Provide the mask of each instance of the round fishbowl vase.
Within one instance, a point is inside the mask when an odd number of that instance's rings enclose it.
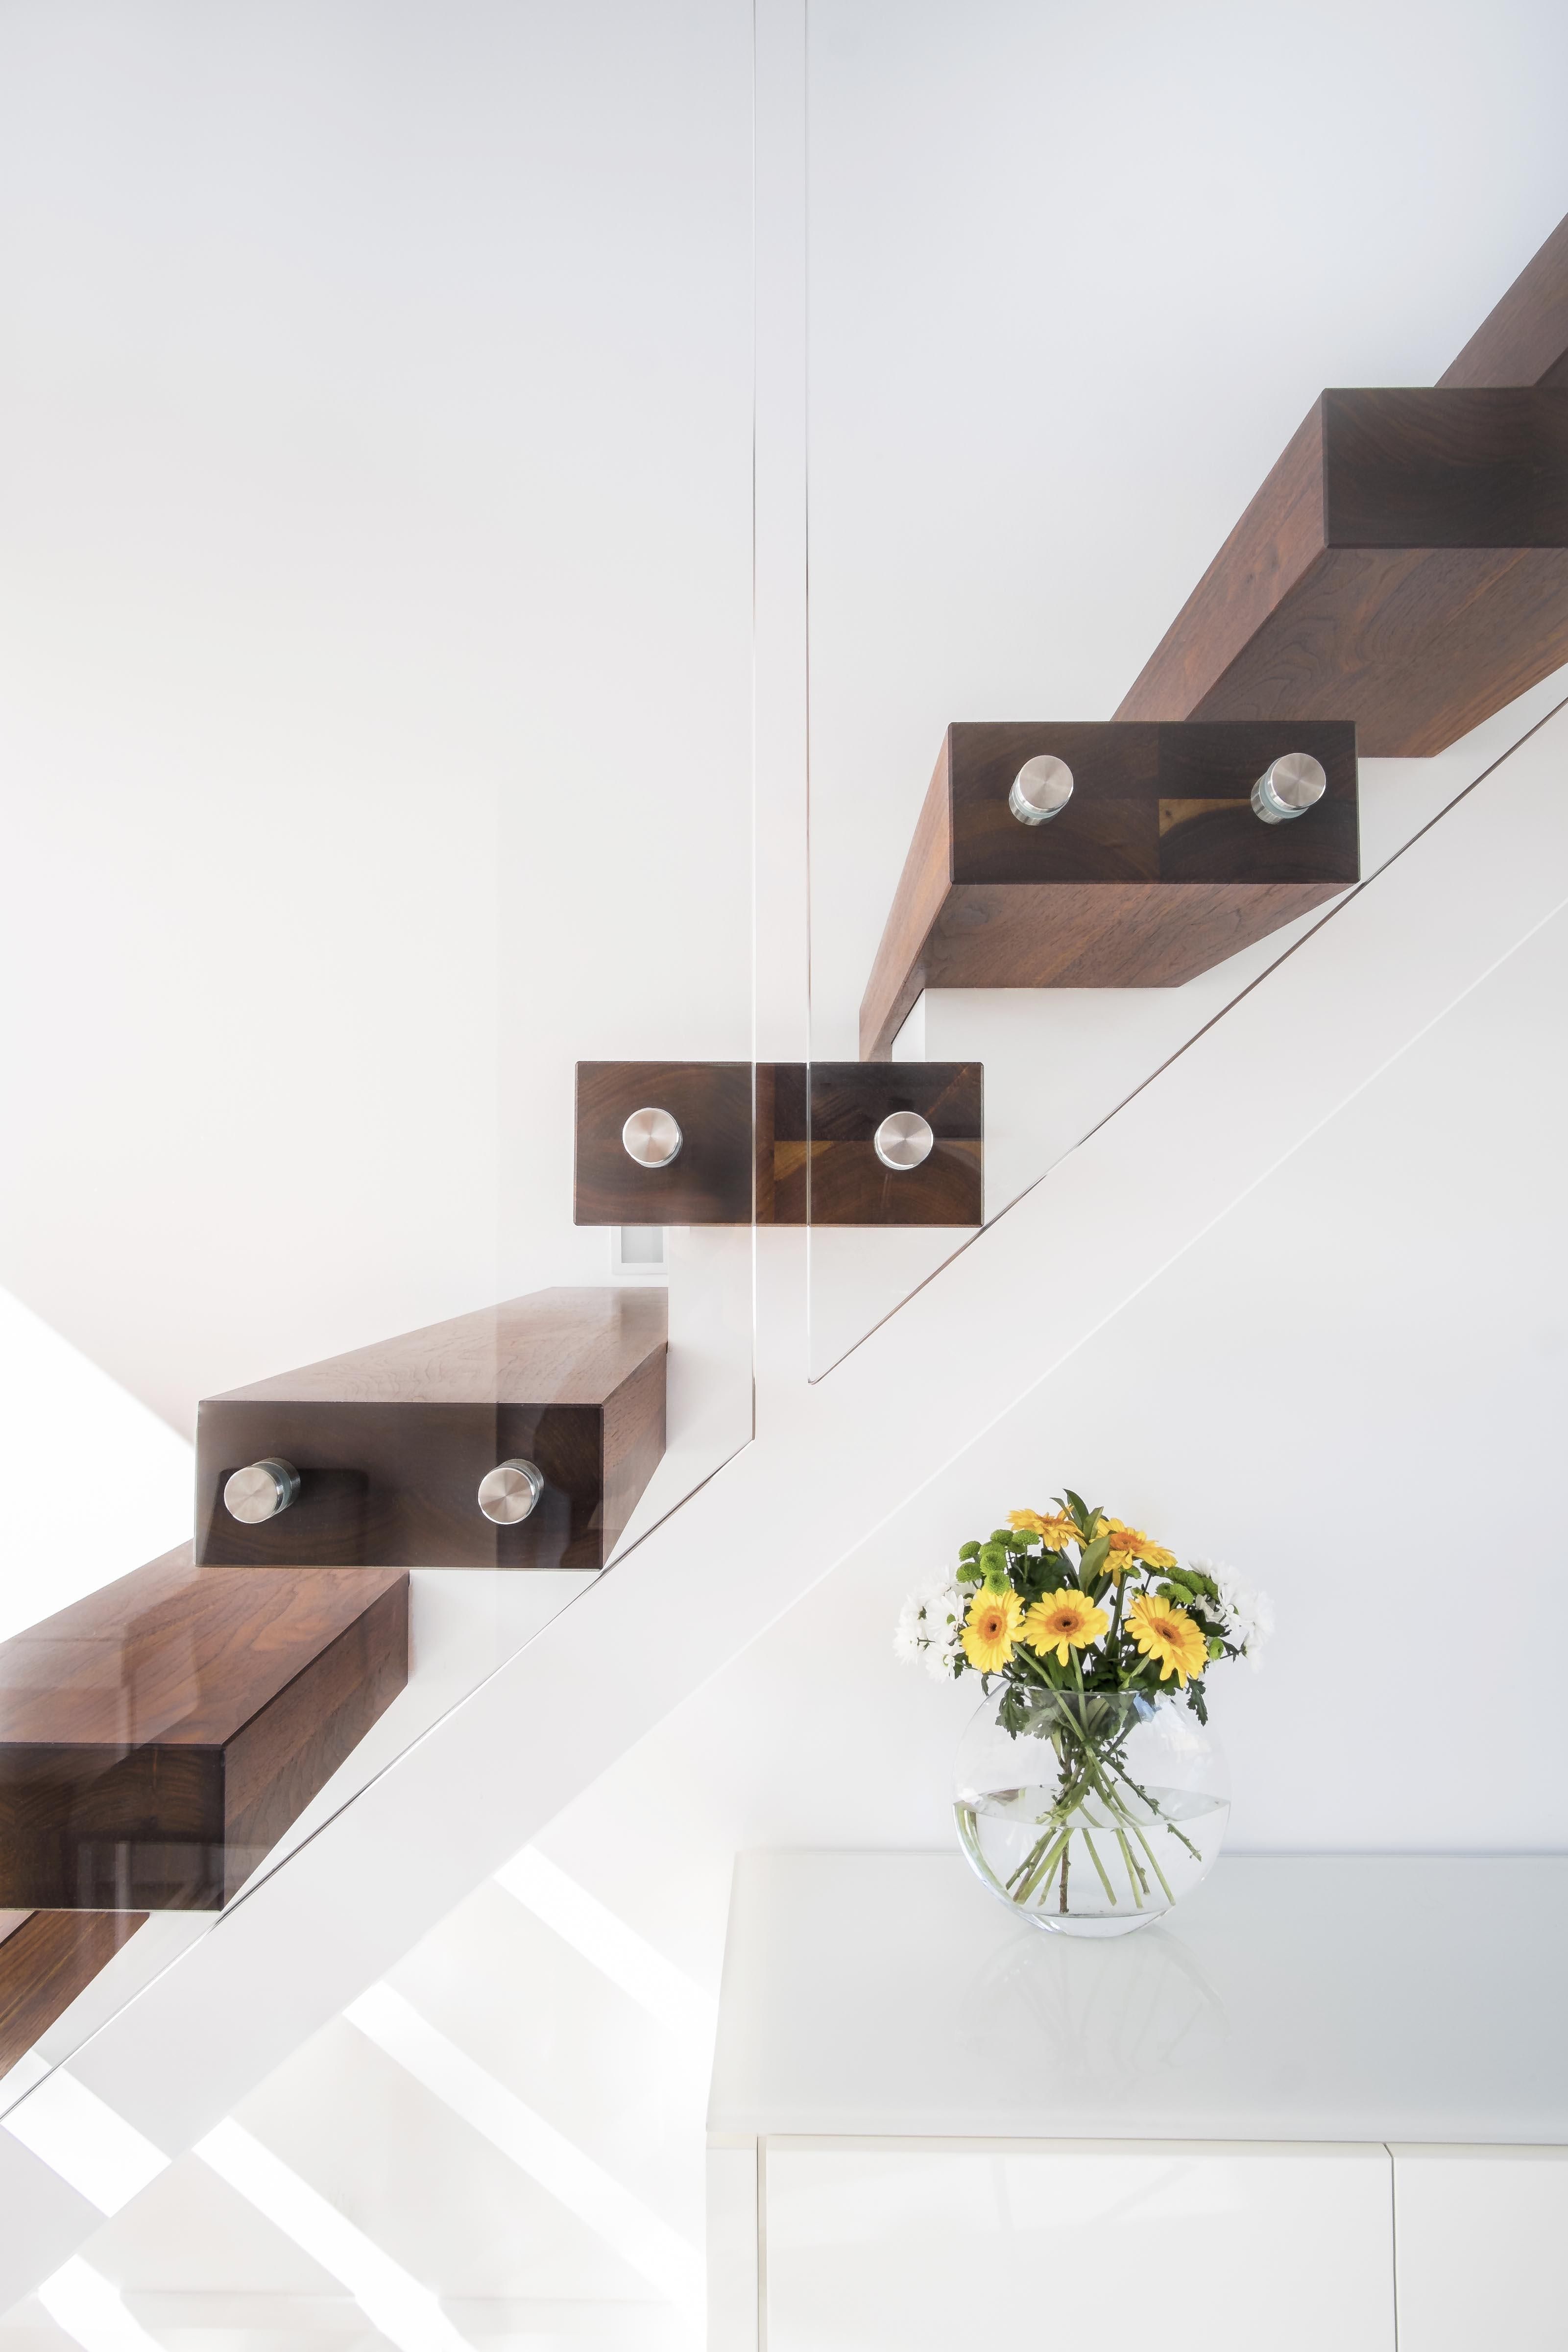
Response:
[[[1121,1937],[1164,1916],[1206,1878],[1220,1849],[1229,1809],[1228,1779],[1218,1740],[1187,1704],[1185,1692],[1082,1691],[995,1685],[963,1734],[956,1759],[955,1808],[960,1843],[984,1885],[1009,1907],[1040,1929],[1086,1937]]]

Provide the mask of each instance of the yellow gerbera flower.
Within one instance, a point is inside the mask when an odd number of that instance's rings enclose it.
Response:
[[[1068,1664],[1071,1649],[1090,1644],[1109,1629],[1110,1616],[1080,1591],[1069,1588],[1054,1591],[1031,1605],[1023,1622],[1022,1639],[1043,1656],[1054,1649],[1059,1664]]]
[[[1128,1527],[1117,1518],[1102,1517],[1096,1524],[1096,1535],[1109,1535],[1110,1549],[1105,1565],[1112,1575],[1121,1575],[1141,1563],[1152,1568],[1167,1570],[1177,1566],[1176,1555],[1155,1542],[1143,1531]]]
[[[1080,1531],[1070,1517],[1061,1514],[1042,1515],[1030,1509],[1009,1512],[1009,1525],[1016,1532],[1035,1534],[1042,1538],[1047,1549],[1060,1552],[1066,1544],[1080,1542]]]
[[[981,1589],[971,1600],[961,1636],[965,1654],[971,1666],[983,1673],[998,1672],[1011,1659],[1023,1612],[1022,1600],[1010,1590],[1005,1593]]]
[[[1135,1598],[1124,1622],[1142,1655],[1160,1660],[1162,1683],[1174,1675],[1184,1689],[1190,1675],[1202,1673],[1207,1662],[1207,1640],[1196,1622],[1181,1607],[1145,1593]]]

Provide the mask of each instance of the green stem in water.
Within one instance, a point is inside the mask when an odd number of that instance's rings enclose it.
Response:
[[[1176,1899],[1171,1888],[1163,1873],[1141,1826],[1134,1820],[1134,1830],[1166,1895],[1168,1902],[1174,1906]]]
[[[1143,1892],[1146,1890],[1146,1883],[1135,1864],[1124,1830],[1118,1822],[1114,1832],[1127,1873],[1134,1895],[1135,1908],[1144,1909]]]
[[[1082,1831],[1083,1840],[1109,1901],[1113,1906],[1118,1907],[1118,1901],[1088,1830],[1085,1826]]]
[[[1030,1901],[1037,1887],[1049,1883],[1059,1857],[1065,1854],[1072,1832],[1070,1825],[1051,1845],[1048,1853],[1011,1896],[1016,1905],[1024,1905]]]
[[[1195,1859],[1202,1860],[1199,1849],[1165,1814],[1158,1801],[1150,1797],[1145,1790],[1130,1776],[1123,1766],[1108,1759],[1113,1769],[1125,1784],[1134,1790],[1173,1836],[1185,1845]]]

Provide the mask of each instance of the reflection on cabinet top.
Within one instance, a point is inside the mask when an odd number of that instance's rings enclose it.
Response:
[[[1548,2145],[1568,2143],[1568,2014],[1562,1998],[1562,1956],[1568,1944],[1568,1857],[1322,1856],[1220,1859],[1210,1879],[1163,1923],[1104,1944],[1047,1935],[1019,1921],[977,1884],[959,1853],[779,1853],[741,1855],[732,1900],[708,2126],[714,2135],[1454,2142]]]
[[[664,1347],[667,1329],[666,1295],[663,1290],[558,1287],[521,1297],[234,1390],[212,1402],[388,1402],[453,1403],[534,1402],[593,1405],[605,1402],[650,1354]]]

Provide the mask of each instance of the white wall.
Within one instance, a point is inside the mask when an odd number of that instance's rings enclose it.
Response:
[[[0,1492],[5,1496],[5,1542],[0,1555],[0,1640],[182,1542],[189,1532],[193,1477],[193,1448],[160,1418],[8,1294],[0,1291]]]
[[[571,1064],[580,1055],[746,1053],[749,1035],[750,22],[740,0],[415,4],[24,0],[0,24],[0,425],[5,524],[0,559],[0,730],[7,875],[0,985],[10,1147],[0,1160],[0,1281],[183,1434],[202,1393],[549,1281],[607,1279],[607,1236],[570,1224]]]

